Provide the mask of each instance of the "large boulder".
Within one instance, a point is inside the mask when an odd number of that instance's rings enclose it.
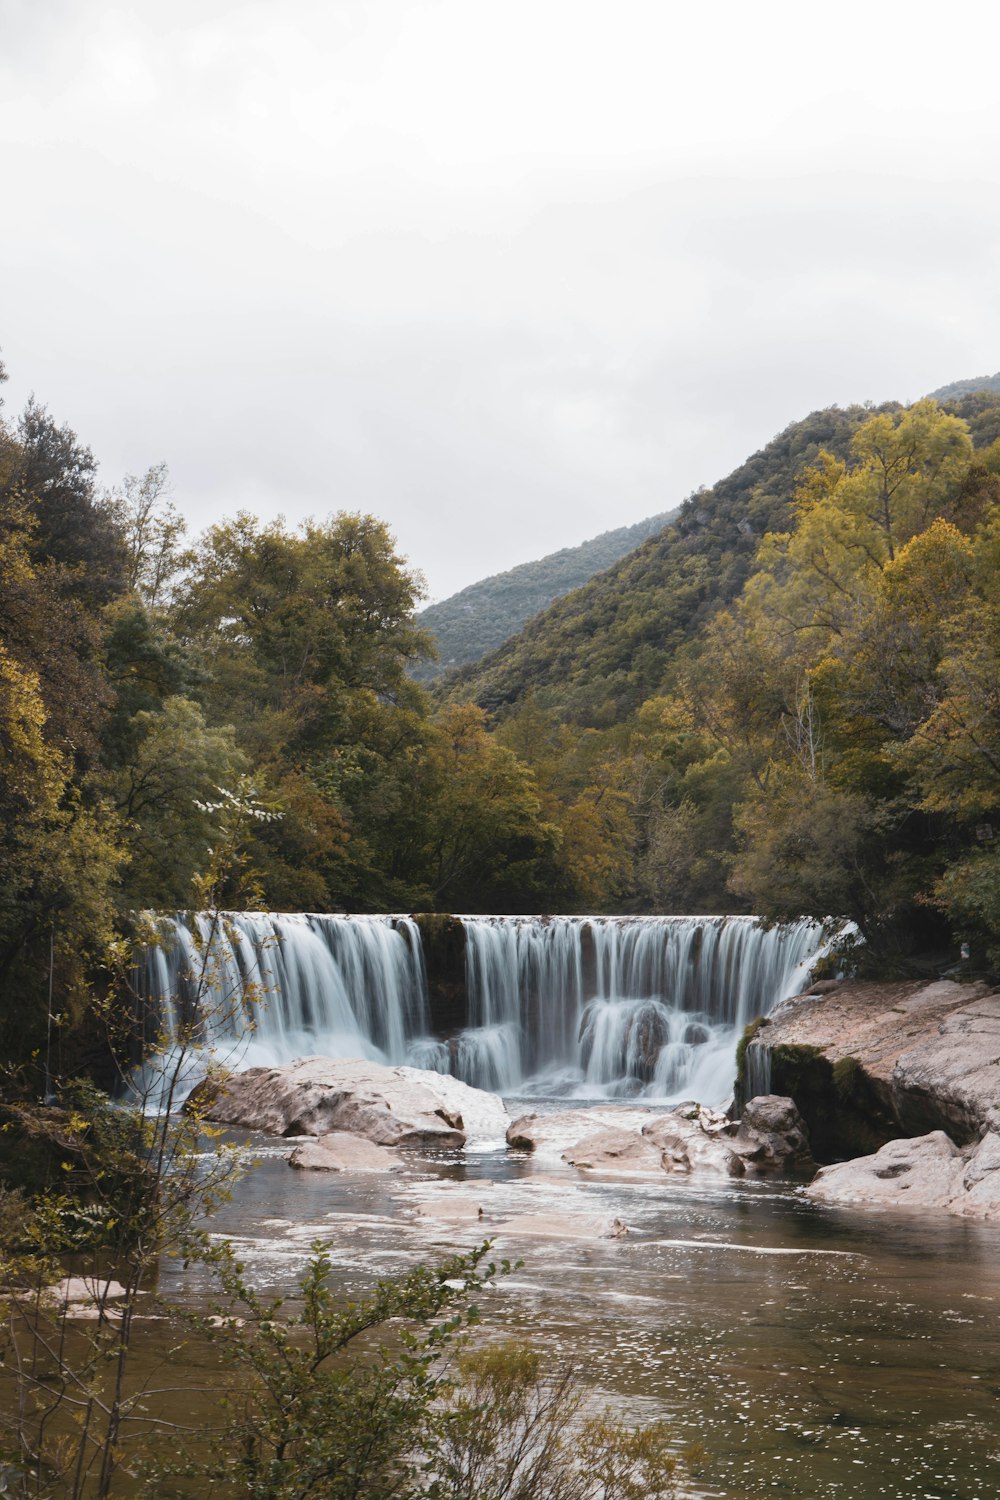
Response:
[[[469,1136],[503,1139],[509,1117],[499,1097],[470,1087],[449,1076],[414,1068],[386,1066],[362,1060],[310,1057],[276,1068],[254,1068],[229,1076],[206,1113],[209,1120],[283,1136],[323,1136],[340,1131],[362,1136],[380,1146],[436,1145],[461,1147]]]
[[[644,1126],[642,1134],[660,1153],[662,1170],[682,1175],[742,1177],[745,1171],[743,1160],[733,1148],[733,1143],[728,1137],[730,1122],[720,1113],[703,1107],[683,1105]]]
[[[817,998],[816,992],[781,1003],[757,1032],[746,1051],[766,1061],[772,1093],[792,1096],[806,1123],[814,1155],[824,1162],[871,1153],[894,1138],[944,1131],[961,1146],[977,1142],[986,1128],[991,1107],[1000,1097],[1000,994],[982,983],[937,982],[845,983]]]
[[[812,1175],[816,1169],[805,1125],[793,1100],[777,1095],[760,1095],[747,1103],[732,1143],[733,1148],[741,1158],[747,1171],[757,1175]]]
[[[808,1196],[824,1203],[844,1205],[856,1204],[943,1210],[964,1217],[1000,1224],[1000,1134],[990,1129],[980,1142],[960,1150],[943,1131],[935,1131],[919,1137],[894,1140],[871,1155],[823,1168],[805,1191]]]
[[[921,1208],[946,1208],[955,1195],[963,1163],[961,1152],[943,1131],[935,1131],[921,1137],[893,1140],[871,1155],[824,1167],[805,1191],[812,1199],[833,1204],[887,1204]]]

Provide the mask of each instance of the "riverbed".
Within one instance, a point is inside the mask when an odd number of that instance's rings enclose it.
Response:
[[[1000,1231],[947,1218],[848,1212],[810,1204],[791,1185],[722,1181],[697,1186],[682,1179],[600,1180],[491,1145],[474,1152],[412,1152],[389,1174],[297,1172],[287,1166],[288,1141],[250,1140],[257,1159],[211,1227],[237,1241],[259,1288],[281,1294],[293,1290],[314,1239],[331,1242],[336,1285],[347,1296],[363,1295],[378,1278],[493,1238],[495,1254],[524,1262],[479,1299],[485,1336],[528,1336],[557,1361],[572,1361],[593,1402],[633,1421],[667,1418],[679,1449],[700,1442],[708,1456],[681,1486],[689,1500],[736,1500],[763,1495],[899,1500],[994,1500],[1000,1492]],[[172,1300],[197,1304],[209,1297],[205,1270],[166,1263],[160,1290]]]

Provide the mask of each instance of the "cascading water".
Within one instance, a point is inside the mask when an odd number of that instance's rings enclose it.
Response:
[[[466,1025],[445,1039],[434,1035],[419,924],[403,916],[285,916],[239,913],[212,924],[206,916],[161,921],[162,941],[148,949],[139,988],[158,1003],[159,1026],[168,1050],[183,1023],[195,1021],[200,1042],[228,1068],[277,1063],[308,1054],[359,1057],[430,1068],[501,1093],[587,1097],[646,1096],[719,1102],[732,1086],[736,1041],[747,1022],[796,990],[823,943],[823,929],[812,921],[765,929],[752,917],[461,917],[465,943]],[[141,1086],[155,1090],[149,1067],[163,1068],[163,1053],[138,1076]]]
[[[178,1092],[181,1097],[204,1070],[206,1056],[231,1069],[280,1064],[305,1055],[326,1055],[398,1062],[406,1060],[409,1040],[429,1031],[426,978],[419,929],[410,917],[295,915],[230,913],[211,919],[203,914],[159,921],[158,942],[147,947],[136,987],[156,1013],[162,1047],[135,1076],[135,1090],[161,1099],[166,1081],[174,1077],[178,1035],[184,1023],[199,1045],[185,1062]]]
[[[489,1044],[493,1087],[530,1095],[695,1097],[705,1102],[720,1102],[732,1088],[735,1046],[747,1022],[796,990],[822,943],[823,927],[809,920],[765,930],[756,919],[743,917],[529,918],[466,917],[464,921],[470,1028],[460,1040],[479,1042],[474,1058]],[[459,1071],[462,1055],[452,1057],[450,1070]],[[476,1073],[462,1074],[469,1083],[478,1081]]]

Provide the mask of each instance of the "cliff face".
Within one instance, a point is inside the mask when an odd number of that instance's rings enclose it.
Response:
[[[793,1098],[806,1122],[816,1159],[829,1162],[873,1152],[893,1139],[942,1130],[960,1147],[977,1141],[1000,1121],[1000,992],[982,983],[921,982],[845,984],[822,996],[806,994],[783,1003],[758,1030],[746,1049],[745,1070],[758,1077],[770,1070],[770,1091]]]

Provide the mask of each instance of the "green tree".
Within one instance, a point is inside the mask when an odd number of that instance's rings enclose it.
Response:
[[[489,734],[486,715],[472,705],[445,710],[426,754],[424,792],[426,801],[418,833],[422,843],[416,855],[428,889],[431,909],[506,909],[543,892],[559,842],[558,829],[542,820],[540,799],[530,770],[508,749]]]

